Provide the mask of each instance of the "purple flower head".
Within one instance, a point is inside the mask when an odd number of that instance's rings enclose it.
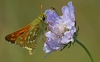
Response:
[[[45,35],[47,38],[46,42],[44,44],[44,49],[43,49],[45,53],[48,53],[61,49],[64,45],[69,43],[70,42],[74,42],[74,38],[73,38],[75,31],[76,33],[75,23],[74,8],[72,4],[72,2],[69,2],[67,6],[63,6],[62,9],[62,13],[63,15],[62,16],[58,16],[58,15],[54,10],[50,9],[45,11],[46,16],[47,14],[47,19],[46,20],[48,24],[48,26],[50,31],[46,32]]]

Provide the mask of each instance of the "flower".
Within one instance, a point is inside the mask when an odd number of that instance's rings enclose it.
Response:
[[[65,44],[69,44],[67,43],[72,42],[73,43],[74,42],[74,38],[73,38],[75,31],[76,33],[75,23],[74,8],[71,1],[70,1],[67,6],[63,6],[62,9],[62,13],[63,15],[62,16],[58,16],[58,15],[55,10],[49,9],[45,11],[45,13],[47,17],[46,21],[48,24],[49,31],[45,33],[45,35],[47,38],[45,43],[44,44],[44,48],[43,49],[45,53],[55,52],[53,51],[55,51],[63,48]]]

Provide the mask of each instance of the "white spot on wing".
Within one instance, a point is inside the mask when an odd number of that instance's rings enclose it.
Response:
[[[30,36],[32,33],[33,32],[30,32]]]
[[[30,36],[28,36],[28,41],[30,38]]]
[[[32,41],[35,42],[35,40]]]

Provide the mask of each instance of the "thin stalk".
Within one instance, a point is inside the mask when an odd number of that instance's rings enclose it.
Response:
[[[80,46],[84,48],[84,49],[87,53],[90,58],[91,62],[95,62],[94,61],[88,49],[79,41],[75,38],[74,37],[76,43],[77,42]]]

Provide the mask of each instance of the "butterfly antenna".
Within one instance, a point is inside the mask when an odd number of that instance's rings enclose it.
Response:
[[[41,10],[41,15],[42,13],[42,11],[43,5],[40,6]]]

